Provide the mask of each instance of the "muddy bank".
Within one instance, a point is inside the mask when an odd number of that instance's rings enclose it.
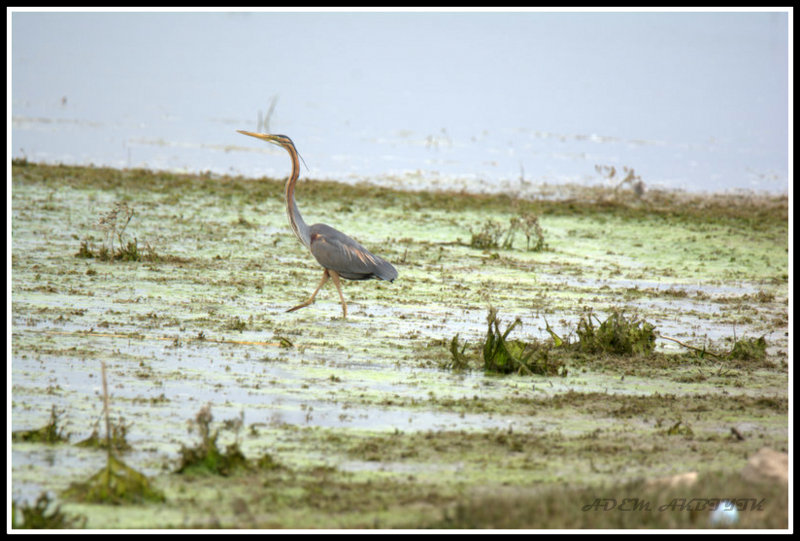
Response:
[[[675,511],[616,522],[608,514],[580,512],[582,500],[599,491],[605,496],[638,491],[654,500],[661,497],[635,482],[698,470],[718,498],[729,488],[740,497],[767,498],[772,512],[742,514],[742,527],[781,527],[786,516],[784,491],[767,486],[749,491],[737,478],[748,457],[762,447],[788,449],[788,211],[786,198],[593,191],[547,193],[535,201],[451,193],[418,193],[300,180],[297,201],[308,223],[324,222],[341,229],[397,266],[400,276],[395,282],[345,282],[350,315],[343,321],[336,291],[329,285],[310,308],[284,313],[311,293],[321,274],[313,259],[291,234],[282,202],[282,181],[14,163],[12,170],[11,428],[16,432],[46,426],[54,405],[60,412],[68,442],[53,444],[19,441],[12,443],[12,495],[17,502],[33,502],[43,490],[52,493],[64,512],[85,517],[88,528],[213,527],[606,527],[707,527],[706,514]],[[576,324],[589,308],[601,317],[617,308],[646,319],[662,334],[714,354],[694,354],[674,341],[658,338],[653,356],[582,355],[569,358],[567,376],[492,375],[474,367],[461,373],[445,368],[451,355],[447,345],[455,335],[476,349],[486,336],[486,315],[493,306],[505,323],[521,318],[513,336],[525,340],[548,339],[545,320],[559,336],[574,338]],[[105,463],[105,451],[74,445],[89,436],[102,416],[100,361],[107,363],[112,415],[128,423],[126,463],[149,476],[165,496],[165,502],[113,506],[79,503],[58,496],[73,482],[87,479]],[[186,424],[209,402],[222,447],[235,442],[250,461],[268,454],[279,467],[247,469],[225,476],[176,474],[181,448],[198,441]],[[762,337],[767,343],[763,358],[725,358],[739,339]],[[547,493],[564,503],[543,522],[539,496]],[[515,502],[531,513],[475,513],[491,501],[506,510]],[[536,231],[531,217],[537,218],[543,245],[535,252]]]

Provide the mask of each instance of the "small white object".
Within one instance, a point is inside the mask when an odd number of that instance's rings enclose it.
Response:
[[[710,522],[712,526],[730,526],[738,522],[739,517],[737,508],[734,503],[726,500],[720,502],[716,509],[710,514]]]

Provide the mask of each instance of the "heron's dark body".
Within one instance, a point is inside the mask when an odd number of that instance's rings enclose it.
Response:
[[[351,280],[358,280],[379,279],[392,282],[398,274],[395,268],[389,263],[380,257],[370,252],[349,236],[325,224],[315,224],[309,227],[310,237],[310,251],[317,261],[325,268],[337,272],[341,277]]]
[[[398,275],[397,271],[389,262],[370,252],[349,236],[325,224],[307,225],[297,207],[294,195],[295,187],[299,174],[298,153],[292,140],[285,135],[256,133],[239,130],[239,132],[283,147],[289,154],[292,161],[292,172],[285,185],[285,196],[287,217],[294,233],[300,242],[309,249],[313,256],[324,269],[322,278],[316,289],[306,301],[288,310],[293,311],[312,304],[318,292],[331,278],[339,294],[344,318],[347,314],[347,307],[339,282],[339,277],[351,280],[359,280],[378,279],[392,282]]]

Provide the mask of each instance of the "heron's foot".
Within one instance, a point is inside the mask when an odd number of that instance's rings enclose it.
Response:
[[[287,310],[286,312],[292,312],[310,305],[314,303],[314,299],[312,298],[294,307]]]

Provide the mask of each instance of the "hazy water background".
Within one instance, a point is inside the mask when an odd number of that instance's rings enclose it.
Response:
[[[283,151],[235,133],[236,129],[256,130],[273,103],[268,129],[292,136],[309,167],[305,176],[353,182],[363,180],[410,189],[463,188],[473,191],[529,191],[544,183],[612,184],[600,176],[594,166],[632,167],[648,186],[708,191],[743,189],[787,193],[789,164],[788,93],[789,13],[335,13],[13,13],[11,47],[11,155],[37,161],[284,177],[290,165]]]

